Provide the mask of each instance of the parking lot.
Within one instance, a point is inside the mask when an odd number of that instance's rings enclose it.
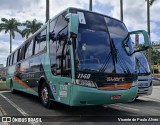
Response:
[[[158,119],[158,123],[157,121],[152,121],[153,124],[159,124],[160,120],[160,86],[154,86],[152,95],[148,96],[140,97],[138,99],[131,103],[121,104],[114,104],[102,106],[95,106],[75,107],[71,107],[64,105],[60,105],[60,106],[56,108],[52,107],[51,109],[47,109],[42,106],[37,97],[23,93],[19,92],[17,94],[13,94],[9,91],[1,91],[0,94],[0,115],[5,116],[16,116],[21,117],[21,116],[42,118],[42,123],[47,122],[72,122],[76,121],[85,122],[89,122],[93,123],[98,122],[105,122],[109,121],[112,122],[115,120],[117,124],[120,119],[117,118],[130,118],[134,117],[137,118],[142,117],[146,118],[150,117],[154,119]],[[141,124],[145,124],[147,123],[141,122],[137,122]],[[124,124],[124,121],[120,123]]]

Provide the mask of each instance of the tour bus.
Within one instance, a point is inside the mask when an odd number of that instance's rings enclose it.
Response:
[[[7,57],[7,72],[6,70],[7,84],[13,93],[18,90],[21,91],[38,96],[45,107],[50,107],[51,103],[55,104],[58,102],[72,106],[101,105],[107,104],[131,102],[136,98],[138,88],[137,85],[137,74],[135,70],[136,61],[134,53],[139,50],[134,51],[130,37],[131,34],[142,34],[145,40],[144,49],[147,49],[151,44],[147,32],[141,30],[130,32],[128,32],[124,23],[118,20],[108,16],[94,12],[75,8],[68,8],[54,17],[54,18],[50,20],[40,29],[29,38],[13,52]]]
[[[152,88],[153,84],[152,83],[152,79],[151,70],[150,70],[148,62],[144,54],[140,52],[136,52],[138,53],[135,53],[136,61],[137,65],[136,63],[137,68],[138,78],[138,90],[137,97],[140,96],[147,95],[151,95],[152,93]]]

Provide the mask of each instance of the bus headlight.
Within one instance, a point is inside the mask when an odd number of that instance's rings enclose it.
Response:
[[[137,86],[138,84],[138,80],[134,81],[133,80],[132,86]]]
[[[75,83],[76,84],[82,86],[94,88],[96,87],[96,83],[92,82],[94,81],[85,80],[77,79]]]

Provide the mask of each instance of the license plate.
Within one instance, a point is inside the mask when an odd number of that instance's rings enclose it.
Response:
[[[111,98],[113,100],[120,99],[121,97],[121,95],[112,95]]]

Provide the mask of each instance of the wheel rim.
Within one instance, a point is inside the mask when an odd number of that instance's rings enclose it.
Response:
[[[48,101],[48,91],[47,87],[44,87],[42,90],[41,95],[42,101],[46,104]]]

